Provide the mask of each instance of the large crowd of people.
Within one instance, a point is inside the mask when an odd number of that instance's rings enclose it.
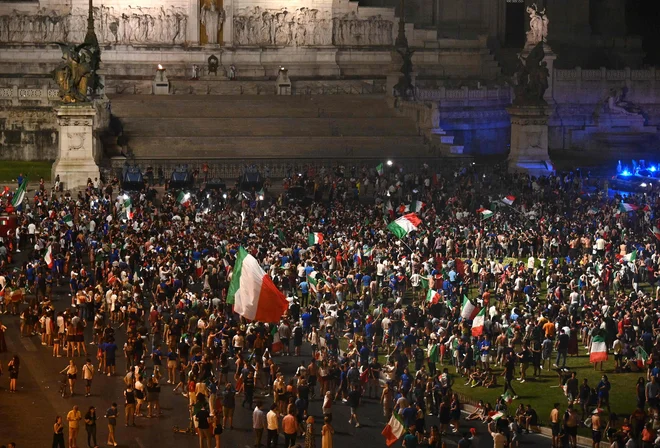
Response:
[[[469,417],[487,423],[496,446],[517,446],[520,431],[534,429],[541,418],[553,428],[553,446],[576,446],[577,426],[590,425],[594,443],[608,439],[614,447],[655,446],[659,419],[660,346],[657,342],[660,263],[655,195],[610,196],[577,171],[540,178],[491,171],[484,173],[470,166],[438,174],[426,166],[412,172],[396,166],[379,169],[306,170],[285,181],[285,188],[300,184],[313,200],[293,199],[285,194],[254,195],[206,189],[203,184],[186,194],[122,191],[117,182],[90,181],[88,188],[74,195],[39,187],[16,210],[20,225],[0,246],[0,312],[19,315],[22,337],[39,337],[53,357],[62,357],[62,395],[89,394],[96,375],[123,376],[125,402],[108,404],[104,412],[74,409],[54,422],[52,446],[64,446],[64,427],[68,426],[69,447],[77,447],[78,425],[85,425],[89,446],[96,446],[96,418],[107,421],[107,443],[114,447],[117,424],[135,425],[139,418],[160,418],[160,393],[183,395],[190,418],[190,428],[199,438],[200,447],[221,447],[223,432],[232,430],[237,401],[251,412],[256,445],[276,446],[282,433],[285,446],[314,447],[317,433],[324,448],[333,447],[333,408],[341,403],[350,406],[350,424],[358,428],[365,397],[377,399],[387,420],[395,413],[406,429],[403,446],[440,448],[444,436],[469,441],[462,428],[461,398],[452,387],[457,380],[473,387],[502,388],[503,396],[496,404],[481,403]],[[236,315],[226,299],[239,246],[254,256],[291,304],[278,322],[253,322]],[[615,360],[615,372],[639,372],[640,384],[629,389],[637,398],[637,411],[629,417],[615,416],[622,403],[610,402],[611,386],[605,373],[598,385],[584,383],[566,366],[567,358],[578,354],[580,343],[589,350],[601,340]],[[558,403],[550,416],[538,416],[529,406],[516,410],[516,387],[555,368],[569,403],[562,412]],[[416,213],[422,224],[401,239],[386,229],[387,223],[406,213]],[[292,376],[285,377],[277,360],[302,353],[309,353]],[[21,353],[7,367],[15,391]],[[310,406],[322,408],[323,421],[314,421]],[[12,192],[5,192],[0,207],[10,204]],[[0,351],[4,349],[4,326],[0,323]],[[603,369],[602,361],[594,361],[593,369]]]

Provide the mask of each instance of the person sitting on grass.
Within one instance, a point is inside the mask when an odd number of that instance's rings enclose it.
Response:
[[[473,388],[481,385],[483,381],[484,377],[484,375],[482,371],[478,368],[476,368],[474,372],[470,373],[468,382],[465,384],[471,384],[469,385]]]
[[[497,375],[493,372],[491,368],[488,368],[485,373],[484,375],[484,379],[482,383],[482,386],[486,388],[494,388],[498,387],[497,380]]]

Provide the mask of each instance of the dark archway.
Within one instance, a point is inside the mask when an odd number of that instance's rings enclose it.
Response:
[[[514,48],[522,48],[525,42],[525,5],[524,0],[507,0],[505,14],[505,47]]]

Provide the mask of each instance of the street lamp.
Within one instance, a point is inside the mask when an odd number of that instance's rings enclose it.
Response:
[[[387,162],[386,162],[388,166],[392,166],[393,164],[392,160],[387,160]]]

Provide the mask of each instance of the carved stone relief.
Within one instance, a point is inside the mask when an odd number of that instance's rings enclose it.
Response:
[[[366,19],[360,18],[354,13],[349,14],[339,17],[332,17],[330,12],[307,8],[271,10],[256,7],[240,9],[233,17],[234,33],[234,44],[241,46],[328,46],[332,45],[341,46],[354,46],[358,45],[379,46],[388,46],[392,44],[392,31],[393,23],[379,16],[373,16]]]
[[[184,8],[169,6],[162,6],[158,8],[128,7],[120,10],[102,5],[94,8],[96,34],[100,44],[147,44],[151,43],[168,44],[182,44],[185,40],[188,17]],[[80,42],[85,38],[87,26],[87,10],[75,10],[69,14],[63,15],[41,8],[36,14],[26,14],[15,11],[11,14],[0,16],[0,42],[21,43]]]

